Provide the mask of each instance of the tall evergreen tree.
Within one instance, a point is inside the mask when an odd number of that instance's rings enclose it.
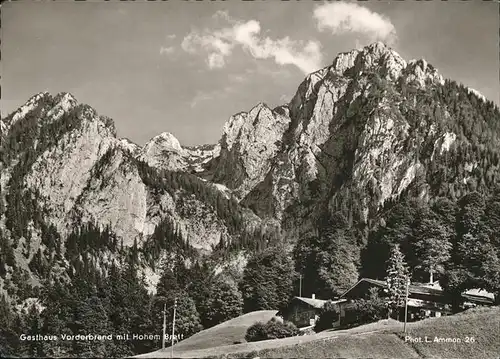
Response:
[[[390,312],[397,310],[404,305],[406,296],[406,290],[410,280],[407,265],[401,252],[398,246],[394,246],[391,251],[391,255],[387,263],[387,272],[386,281],[388,293],[388,306]]]
[[[29,309],[27,314],[26,325],[27,331],[26,335],[35,335],[39,334],[42,326],[42,323],[40,318],[40,314],[35,304],[33,304]],[[27,353],[29,357],[41,357],[45,356],[43,349],[43,341],[31,341],[27,343]]]
[[[206,315],[210,310],[210,298],[217,285],[214,279],[214,274],[213,269],[207,261],[200,262],[196,261],[189,269],[188,273],[189,283],[184,287],[194,301],[203,327],[208,327]]]
[[[156,292],[157,296],[169,297],[173,293],[178,291],[182,288],[177,281],[176,275],[172,269],[165,267],[161,275],[156,287]]]
[[[166,318],[167,328],[172,328],[174,305],[176,303],[176,309],[175,332],[178,340],[181,339],[185,339],[190,336],[201,330],[202,328],[198,311],[197,311],[195,303],[185,290],[180,289],[178,290],[168,292],[166,296],[157,296],[152,299],[151,307],[152,331],[159,334],[162,333],[163,317],[163,310],[166,306]]]
[[[328,229],[321,233],[319,244],[322,248],[316,255],[316,261],[315,263],[318,267],[318,276],[324,290],[326,298],[340,295],[358,280],[359,249],[350,231],[346,228]]]
[[[127,303],[130,308],[129,329],[129,333],[149,333],[152,324],[149,306],[151,298],[146,288],[146,284],[144,276],[140,278],[136,276],[128,285],[128,293]],[[142,353],[150,351],[154,348],[152,341],[136,341],[132,343],[132,349],[134,353]]]
[[[107,311],[113,333],[120,334],[129,332],[131,325],[131,318],[133,313],[133,309],[129,303],[135,299],[130,297],[134,294],[130,289],[129,284],[124,273],[118,267],[113,264],[110,269],[109,274],[105,282],[106,284],[104,289],[107,300],[104,304],[108,306]],[[129,341],[115,341],[114,346],[108,355],[112,357],[125,357],[133,354],[132,343]]]
[[[5,295],[1,295],[0,300],[0,357],[10,357],[16,355],[18,355],[19,339],[20,332],[16,332],[14,323],[16,318],[13,312],[10,304],[6,299]]]
[[[415,219],[419,217],[419,213],[425,211],[420,202],[411,200],[403,200],[397,204],[386,212],[387,219],[383,226],[370,233],[366,247],[362,249],[361,260],[362,264],[361,273],[362,277],[378,278],[380,279],[385,278],[387,261],[390,256],[392,247],[396,245],[400,246],[400,250],[408,256],[407,260],[414,263],[416,260],[412,253],[413,249],[411,245],[413,241],[413,233],[415,225]]]
[[[107,335],[113,333],[110,327],[106,310],[97,294],[96,288],[92,288],[86,299],[79,300],[75,311],[75,318],[79,325],[77,331],[73,334],[80,334],[84,335],[89,334],[94,334]],[[108,348],[113,342],[105,340],[103,341],[97,340],[95,341],[85,340],[83,341],[75,341],[73,349],[74,353],[81,357],[104,357],[109,353]]]

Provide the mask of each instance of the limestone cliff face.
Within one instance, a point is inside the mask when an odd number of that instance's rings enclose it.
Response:
[[[82,223],[90,222],[97,223],[102,227],[109,225],[118,236],[123,239],[123,244],[130,247],[135,239],[143,239],[153,234],[156,227],[163,219],[168,218],[176,222],[184,238],[188,238],[193,247],[204,250],[210,250],[211,246],[217,244],[222,235],[228,235],[227,229],[212,207],[193,196],[185,195],[182,190],[171,193],[167,191],[158,191],[145,184],[131,155],[119,147],[115,147],[93,167],[91,178],[78,200],[77,204],[73,209],[69,223],[77,222]]]
[[[72,207],[71,219],[69,223],[77,222],[84,223],[90,222],[97,223],[101,226],[110,225],[114,232],[124,240],[124,245],[129,246],[147,229],[147,197],[148,191],[146,186],[142,181],[137,169],[124,151],[118,147],[109,151],[106,158],[101,157],[100,161],[94,164],[85,188],[80,192],[77,205]]]
[[[117,143],[110,129],[97,117],[95,112],[89,110],[83,114],[81,127],[74,131],[67,132],[55,146],[50,147],[37,158],[30,171],[25,178],[26,187],[34,190],[38,190],[43,200],[45,208],[50,215],[50,221],[55,224],[61,231],[65,228],[68,214],[74,206],[76,201],[91,178],[91,170],[98,161],[111,146],[116,146]]]
[[[220,142],[221,151],[217,163],[213,180],[225,184],[232,189],[238,198],[242,198],[258,183],[262,181],[271,167],[271,161],[282,149],[283,136],[289,125],[290,121],[287,107],[282,107],[272,110],[264,104],[260,103],[248,112],[239,113],[231,117],[224,127],[222,138]]]

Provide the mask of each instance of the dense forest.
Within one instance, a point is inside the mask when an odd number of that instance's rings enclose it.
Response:
[[[200,330],[250,311],[283,308],[298,291],[298,274],[303,276],[302,296],[310,296],[313,292],[320,298],[335,298],[362,276],[383,279],[387,276],[387,264],[395,247],[400,249],[413,282],[439,281],[455,307],[459,311],[462,291],[475,288],[486,289],[500,298],[500,187],[488,196],[472,191],[455,202],[442,198],[436,199],[432,205],[413,199],[404,200],[387,211],[387,220],[370,233],[368,245],[360,251],[345,218],[340,214],[320,223],[317,235],[299,241],[290,255],[285,248],[278,244],[250,252],[250,258],[238,283],[224,271],[216,274],[214,261],[193,252],[172,223],[167,221],[158,226],[153,236],[155,240],[146,242],[141,250],[137,245],[123,249],[108,228],[102,231],[91,225],[84,226],[70,235],[66,241],[64,258],[71,264],[67,279],[53,275],[44,282],[37,302],[22,312],[15,311],[4,296],[0,302],[3,323],[0,327],[1,343],[5,343],[2,352],[25,356],[76,356],[80,357],[125,356],[154,350],[160,347],[161,340],[106,340],[95,343],[83,341],[53,341],[33,342],[19,341],[19,334],[73,335],[94,333],[109,334],[125,333],[154,334],[161,333],[163,303],[167,306],[167,319],[171,325],[174,297],[178,300],[176,330],[184,339]],[[146,280],[141,271],[141,255],[148,261],[156,259],[161,275],[154,295],[148,292]],[[50,259],[40,254],[33,258],[32,271],[37,274],[49,270]],[[103,253],[112,253],[115,261],[103,261]],[[158,254],[163,248],[171,254],[161,260]],[[231,249],[220,247],[215,252],[225,252]]]
[[[96,334],[105,335],[121,333],[157,335],[161,333],[163,303],[167,305],[167,320],[172,321],[172,309],[174,298],[178,298],[176,329],[179,336],[185,338],[206,327],[212,326],[242,313],[243,300],[235,282],[231,283],[220,275],[214,275],[209,263],[195,260],[187,267],[185,259],[192,255],[188,245],[169,226],[167,222],[158,227],[154,234],[172,242],[169,250],[173,255],[162,262],[161,276],[153,294],[148,291],[144,275],[140,270],[144,248],[140,250],[135,243],[130,249],[121,247],[114,236],[106,230],[101,231],[90,225],[82,227],[67,238],[65,257],[70,265],[66,277],[53,274],[44,281],[42,288],[36,295],[39,299],[23,311],[14,310],[13,305],[2,295],[0,303],[0,353],[4,356],[44,357],[121,357],[153,350],[161,345],[160,338],[141,340],[121,340],[116,338],[97,342],[73,340],[45,341],[30,342],[20,340],[20,335],[61,335]],[[50,270],[49,263],[43,255],[36,255],[32,262],[32,271],[38,275]],[[150,252],[146,250],[146,260],[151,260]],[[23,293],[17,293],[25,300]]]

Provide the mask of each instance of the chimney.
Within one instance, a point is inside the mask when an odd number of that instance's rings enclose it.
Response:
[[[312,299],[315,299],[315,294],[313,292],[312,297]]]

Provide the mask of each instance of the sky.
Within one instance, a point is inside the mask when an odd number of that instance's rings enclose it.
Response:
[[[36,93],[47,91],[54,95],[60,92],[71,92],[80,103],[86,103],[114,120],[119,135],[142,145],[161,132],[171,132],[185,145],[216,143],[221,136],[223,126],[232,114],[249,110],[261,101],[272,107],[289,102],[306,74],[331,64],[336,55],[379,40],[387,43],[407,60],[423,58],[436,67],[443,76],[463,83],[479,91],[489,99],[499,103],[499,12],[497,3],[478,1],[384,2],[380,1],[342,2],[260,0],[141,2],[65,1],[39,2],[22,0],[1,4],[0,110],[2,118],[15,110]]]

